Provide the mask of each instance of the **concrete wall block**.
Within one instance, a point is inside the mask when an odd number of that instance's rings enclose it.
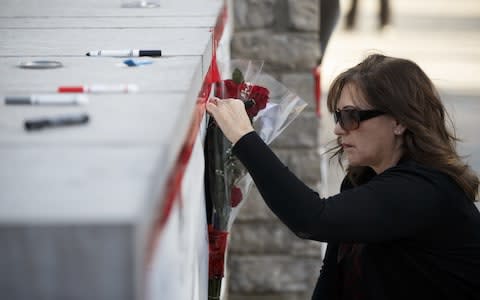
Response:
[[[272,147],[279,148],[314,148],[318,147],[319,143],[318,128],[319,128],[320,120],[313,111],[303,111],[290,125],[285,130],[271,145]]]
[[[249,32],[238,32],[233,36],[232,43],[232,56],[234,57],[264,60],[269,65],[274,66],[271,68],[282,70],[301,70],[310,71],[315,65],[317,60],[320,56],[320,51],[318,43],[318,33],[284,33],[274,32],[270,30],[258,30]]]
[[[292,248],[291,249],[291,255],[299,257],[314,257],[323,260],[322,253],[324,245],[324,244],[321,243],[317,241],[307,240],[301,239],[297,239],[291,244]]]
[[[301,98],[307,102],[307,106],[303,111],[315,111],[316,104],[314,98],[314,85],[313,76],[310,70],[309,72],[295,73],[287,73],[281,74],[280,80],[286,87],[296,94]],[[321,99],[325,99],[326,102],[326,97]]]
[[[247,254],[289,254],[291,243],[298,238],[284,225],[277,222],[273,223],[268,223],[262,222],[258,223],[241,223],[233,225],[230,243],[230,250],[232,253]]]
[[[278,219],[271,211],[265,203],[263,199],[255,185],[254,185],[251,190],[249,195],[245,202],[241,208],[235,222],[261,221],[274,221]],[[235,223],[233,226],[236,227]]]
[[[289,256],[245,256],[230,256],[228,260],[229,276],[229,285],[231,293],[258,293],[281,292],[293,293],[294,292],[305,292],[312,291],[319,274],[321,266],[321,262],[319,258],[301,258]]]
[[[277,0],[244,0],[240,1],[233,1],[234,18],[235,26],[236,30],[241,30],[262,28],[271,26],[274,22],[275,16],[274,10]]]
[[[256,222],[260,221],[267,222],[276,222],[278,219],[266,204],[255,185],[253,185],[248,197],[245,202],[241,207],[237,216],[234,222]],[[318,181],[312,182],[304,181],[310,188],[314,189],[318,189]]]
[[[303,181],[314,182],[320,182],[321,177],[320,163],[321,159],[319,151],[315,147],[310,149],[284,150],[276,149],[276,153],[284,164],[298,177]]]
[[[290,26],[292,29],[302,31],[312,31],[314,32],[319,30],[319,0],[288,0],[288,7]]]
[[[279,222],[271,223],[260,222],[258,223],[238,223],[233,226],[230,237],[230,248],[231,253],[240,254],[258,254],[262,255],[281,254],[299,256],[321,257],[322,245],[318,242],[301,239],[294,234],[283,224]]]
[[[234,2],[235,26],[236,31],[231,42],[232,57],[265,61],[263,71],[273,76],[293,92],[297,94],[309,104],[297,119],[272,143],[271,147],[283,162],[302,180],[313,189],[317,189],[320,181],[320,156],[317,152],[319,141],[318,132],[321,120],[316,117],[313,87],[312,69],[321,55],[318,37],[319,21],[319,0],[243,0]],[[304,240],[294,235],[268,208],[255,186],[241,209],[231,231],[227,266],[228,270],[229,300],[291,300],[310,299],[322,264],[322,243]]]

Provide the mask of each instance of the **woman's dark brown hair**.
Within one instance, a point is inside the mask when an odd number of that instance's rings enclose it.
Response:
[[[390,115],[406,127],[403,137],[404,156],[427,166],[434,168],[447,174],[464,190],[468,197],[474,201],[478,193],[479,179],[475,172],[461,159],[456,150],[457,139],[453,130],[447,128],[447,121],[453,125],[447,114],[436,89],[431,81],[418,65],[409,60],[384,56],[379,54],[372,54],[354,67],[349,69],[338,76],[332,83],[328,96],[327,105],[330,112],[334,112],[345,84],[352,84],[363,95],[365,100],[375,109],[383,111]],[[364,174],[371,173],[370,167],[347,167],[347,174],[354,185],[361,183]],[[344,150],[338,146],[332,149],[334,153],[332,157],[337,156],[341,163]]]

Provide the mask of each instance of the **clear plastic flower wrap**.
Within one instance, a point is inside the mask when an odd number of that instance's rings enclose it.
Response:
[[[227,247],[228,233],[240,209],[245,202],[253,184],[253,180],[243,165],[232,153],[232,145],[226,138],[211,117],[208,123],[205,146],[205,154],[207,162],[205,178],[206,182],[207,209],[209,227],[209,244],[210,248],[209,267],[209,299],[219,299],[220,295],[221,281],[224,275],[225,254]],[[223,99],[228,99],[232,98],[244,101],[247,113],[255,130],[265,143],[269,144],[282,133],[307,105],[305,101],[300,98],[271,76],[262,72],[263,63],[258,61],[242,60],[232,60],[219,68],[225,72],[220,75],[223,80],[215,83],[212,89],[213,96]]]

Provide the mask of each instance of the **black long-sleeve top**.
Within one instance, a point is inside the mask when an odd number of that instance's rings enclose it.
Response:
[[[322,198],[290,172],[254,131],[242,137],[234,146],[233,152],[247,168],[266,203],[275,214],[299,237],[328,243],[323,265],[312,299],[480,299],[480,215],[474,204],[451,178],[443,173],[409,160],[403,161],[370,179],[367,183],[354,187],[344,182],[342,192],[329,198]]]

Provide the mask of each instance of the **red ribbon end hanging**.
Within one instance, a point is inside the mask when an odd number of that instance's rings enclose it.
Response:
[[[314,94],[316,105],[316,113],[317,117],[321,117],[321,74],[320,65],[317,66],[312,69],[314,84]]]
[[[228,232],[218,230],[214,229],[212,225],[209,225],[208,229],[209,241],[209,279],[220,278],[224,277],[224,269],[225,253],[227,244],[227,240]]]

